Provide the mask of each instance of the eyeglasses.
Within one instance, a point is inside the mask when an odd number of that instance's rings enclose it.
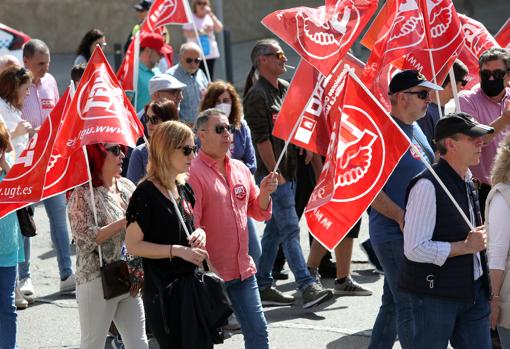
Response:
[[[195,155],[199,147],[195,146],[187,146],[187,145],[179,148],[177,149],[182,149],[184,156],[188,156],[193,152]]]
[[[214,130],[216,131],[214,132],[220,135],[226,130],[230,133],[232,134],[233,133],[235,129],[234,125],[216,125]]]
[[[197,59],[190,58],[186,58],[185,61],[188,64],[190,64],[194,62],[196,64],[200,64],[202,60],[201,58],[195,58]]]
[[[484,70],[480,71],[480,75],[482,79],[484,79],[488,80],[492,75],[494,78],[495,79],[503,79],[507,73],[508,71],[500,69],[496,70],[492,70],[494,71],[488,70]]]
[[[278,60],[282,60],[286,59],[285,53],[282,51],[276,51],[278,52],[273,52],[264,54],[264,56],[275,56]]]
[[[411,94],[416,95],[419,99],[426,100],[429,96],[429,91],[427,90],[423,90],[419,91],[410,91],[402,92],[406,94]]]
[[[156,125],[160,123],[161,121],[161,119],[160,118],[156,116],[152,116],[146,115],[147,117],[147,119],[152,125]]]
[[[119,156],[122,152],[123,151],[123,147],[120,145],[113,145],[115,146],[105,147],[105,151],[106,150],[111,153],[115,156]]]

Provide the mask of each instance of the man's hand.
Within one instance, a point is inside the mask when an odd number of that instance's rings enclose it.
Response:
[[[276,172],[270,172],[267,176],[263,178],[260,184],[260,195],[269,196],[276,190],[279,183],[279,174]]]
[[[486,230],[484,226],[476,227],[475,230],[469,232],[465,242],[466,247],[469,253],[476,253],[482,251],[486,249],[487,239]]]

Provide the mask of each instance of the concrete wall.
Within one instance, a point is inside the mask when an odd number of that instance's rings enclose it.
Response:
[[[0,21],[31,36],[46,41],[53,53],[73,53],[86,30],[96,27],[104,31],[110,44],[117,43],[124,43],[129,32],[136,21],[135,12],[132,7],[136,0],[0,0]],[[286,8],[304,5],[314,7],[323,4],[325,0],[223,0],[224,18],[225,28],[231,31],[233,42],[247,41],[271,35],[260,23],[260,20],[267,14],[279,8]],[[485,23],[490,31],[495,32],[510,15],[510,0],[453,0],[459,12],[464,12]],[[169,26],[173,45],[176,49],[182,40],[182,35],[178,26]]]

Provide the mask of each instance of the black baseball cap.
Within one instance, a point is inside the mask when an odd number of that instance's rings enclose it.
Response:
[[[406,90],[415,86],[421,86],[429,88],[435,90],[444,90],[441,86],[435,84],[427,80],[424,75],[423,75],[416,70],[403,70],[395,75],[392,79],[389,85],[389,94],[391,94]]]
[[[469,114],[462,112],[457,112],[448,114],[437,122],[435,130],[434,141],[436,142],[453,135],[457,133],[461,133],[473,137],[481,137],[487,134],[491,134],[495,131],[492,127],[479,123]]]
[[[149,10],[151,6],[153,1],[151,0],[141,0],[139,3],[134,6],[135,10],[138,11],[147,11]]]

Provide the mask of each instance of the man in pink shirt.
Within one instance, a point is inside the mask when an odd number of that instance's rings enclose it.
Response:
[[[496,48],[491,48],[482,54],[479,59],[479,63],[480,85],[469,91],[465,92],[459,96],[461,111],[470,114],[479,122],[491,126],[496,131],[492,134],[484,136],[484,146],[483,146],[479,164],[470,168],[474,177],[478,179],[481,183],[479,188],[481,212],[484,213],[485,202],[490,189],[490,173],[499,143],[504,138],[504,134],[508,129],[510,122],[510,88],[508,87],[510,82],[510,52],[508,49]]]
[[[250,171],[245,164],[226,155],[232,141],[233,125],[229,124],[228,117],[216,109],[208,109],[201,113],[196,120],[196,131],[201,143],[201,149],[191,165],[189,182],[194,192],[196,201],[193,210],[195,226],[203,228],[207,235],[207,248],[211,263],[223,279],[244,336],[246,348],[269,348],[268,340],[267,325],[259,295],[257,282],[255,277],[256,267],[248,252],[248,236],[247,219],[248,215],[257,220],[269,220],[271,216],[271,194],[277,189],[277,174],[273,172],[264,177],[258,190]]]
[[[50,61],[50,54],[49,49],[43,41],[36,39],[32,39],[23,46],[23,62],[26,68],[32,72],[33,77],[29,95],[26,98],[22,110],[22,118],[30,123],[34,129],[38,130],[59,99],[57,84],[53,76],[48,73]],[[59,194],[43,201],[50,223],[50,232],[52,241],[56,251],[60,277],[60,292],[70,292],[75,290],[75,279],[72,269],[72,262],[70,256],[70,242],[67,224],[66,205],[64,194]],[[30,239],[25,237],[25,262],[19,264],[19,284],[21,292],[29,299],[33,299],[35,291],[32,284],[30,270]]]

